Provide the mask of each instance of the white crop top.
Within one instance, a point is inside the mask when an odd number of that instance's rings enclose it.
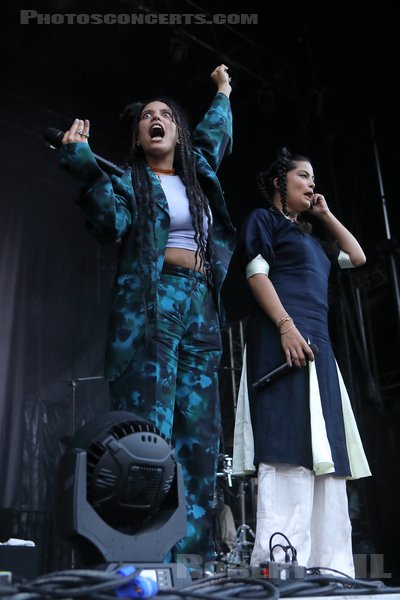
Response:
[[[197,250],[197,245],[194,239],[195,234],[192,223],[192,219],[189,208],[189,202],[184,184],[179,176],[160,175],[159,179],[167,200],[170,214],[170,228],[168,240],[166,246],[168,248],[180,248],[195,251]],[[208,223],[206,215],[204,213],[203,222],[204,239],[207,239],[208,231]]]

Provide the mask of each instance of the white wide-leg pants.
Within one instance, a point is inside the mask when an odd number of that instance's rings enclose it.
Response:
[[[277,532],[282,532],[296,549],[298,565],[310,568],[316,567],[334,569],[354,578],[354,562],[352,552],[351,525],[348,510],[348,504],[345,479],[327,475],[316,476],[313,472],[303,467],[283,464],[269,464],[261,463],[258,472],[258,484],[256,537],[250,565],[255,566],[270,559],[269,543],[271,535]],[[278,547],[274,553],[275,562],[285,562],[283,550]],[[283,536],[273,536],[272,545],[279,544],[288,545]]]

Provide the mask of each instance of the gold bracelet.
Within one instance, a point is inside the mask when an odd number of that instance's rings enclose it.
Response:
[[[295,327],[294,323],[293,325],[289,327],[286,331],[282,332],[280,332],[281,337],[282,336],[289,332],[291,329],[295,328]]]
[[[276,326],[279,328],[284,322],[288,321],[292,321],[293,319],[288,315],[285,316],[276,322]]]

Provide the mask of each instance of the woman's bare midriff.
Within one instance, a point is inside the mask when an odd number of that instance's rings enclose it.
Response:
[[[197,260],[197,267],[196,264],[196,260],[195,251],[188,250],[179,248],[166,248],[164,259],[165,264],[177,266],[181,266],[189,269],[198,271],[202,273],[205,273],[204,267],[199,268]]]

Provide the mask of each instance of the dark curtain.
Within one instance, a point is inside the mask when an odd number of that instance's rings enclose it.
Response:
[[[58,165],[58,151],[49,149],[43,139],[43,132],[49,126],[62,128],[73,119],[47,109],[45,94],[35,102],[27,92],[3,91],[1,129],[0,270],[0,509],[12,510],[12,536],[33,539],[41,548],[42,572],[66,566],[67,556],[61,543],[53,535],[52,516],[57,466],[67,440],[82,424],[109,407],[108,387],[101,377],[110,288],[113,280],[117,248],[113,245],[100,245],[87,233],[82,215],[74,203],[78,190]],[[399,529],[394,510],[398,503],[395,466],[399,458],[398,315],[394,309],[393,288],[386,269],[377,267],[388,258],[386,245],[377,257],[376,242],[384,238],[380,200],[376,182],[376,173],[365,116],[349,113],[348,121],[338,124],[335,136],[316,129],[319,138],[328,140],[325,148],[309,140],[309,145],[326,169],[318,174],[319,188],[328,192],[333,210],[367,246],[369,271],[344,275],[332,303],[333,340],[341,368],[352,392],[352,399],[374,476],[365,482],[367,505],[377,552],[384,554],[392,573],[398,573],[394,544]],[[232,383],[232,367],[236,369],[236,386],[240,375],[240,352],[231,361],[230,342],[224,334],[225,355],[221,364],[222,452],[231,455],[236,391]],[[248,129],[243,121],[237,126],[235,162],[223,174],[224,187],[230,199],[249,210],[251,193],[235,189],[244,149],[248,144]],[[387,197],[395,199],[395,183],[386,174],[398,171],[398,154],[391,146],[380,143]],[[120,152],[120,142],[97,130],[93,149],[115,163]],[[370,363],[366,361],[354,298],[354,285],[361,290]],[[85,101],[93,110],[100,124],[104,118],[105,108],[92,106],[91,98],[85,98],[77,108],[79,114],[86,114]],[[392,200],[390,204],[393,239],[398,239],[398,206]],[[58,91],[49,85],[49,106],[59,106]],[[390,125],[383,114],[376,122],[377,131],[385,133]],[[333,180],[339,189],[347,190],[346,198],[340,202]],[[243,164],[250,178],[244,179],[247,187],[255,166]],[[75,104],[64,90],[62,100],[68,113],[68,102]],[[362,132],[353,143],[349,132],[357,128]],[[239,226],[244,215],[239,210],[234,221]],[[388,382],[380,395],[379,383]],[[106,110],[114,115],[116,106]],[[383,284],[374,280],[378,274]]]
[[[20,518],[14,520],[13,536],[25,538],[30,532],[42,535],[44,523],[51,527],[56,470],[67,439],[85,422],[101,411],[108,410],[108,386],[102,377],[104,341],[107,319],[109,292],[113,279],[116,248],[112,245],[101,246],[86,233],[83,217],[74,202],[78,190],[58,166],[58,152],[46,147],[41,133],[59,117],[13,96],[2,98],[8,116],[1,124],[2,191],[0,205],[0,312],[1,316],[0,357],[0,507],[12,509]]]

